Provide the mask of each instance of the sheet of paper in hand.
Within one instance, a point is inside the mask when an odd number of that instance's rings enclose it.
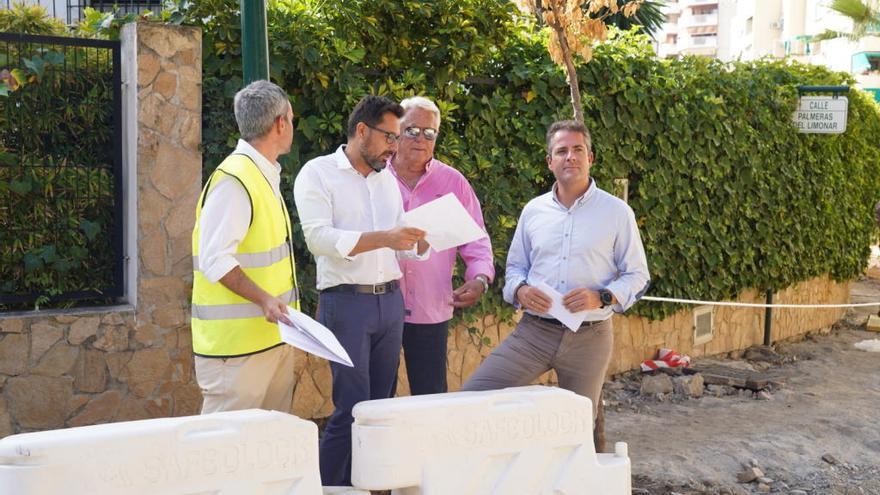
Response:
[[[282,322],[278,323],[282,341],[311,354],[352,367],[353,363],[345,350],[330,330],[305,314],[289,307],[288,317],[294,325],[290,326]]]
[[[586,310],[573,313],[564,307],[563,302],[563,295],[545,283],[542,282],[534,286],[551,298],[552,303],[548,314],[561,322],[567,327],[576,332],[583,322],[588,311]]]
[[[414,227],[426,231],[426,240],[436,252],[469,243],[487,236],[486,232],[476,223],[454,194],[449,193],[403,214],[405,226]]]

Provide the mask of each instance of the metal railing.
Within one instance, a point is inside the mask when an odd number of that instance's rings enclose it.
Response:
[[[9,94],[0,97],[0,185],[0,217],[0,305],[122,297],[124,290],[122,155],[122,111],[120,43],[116,41],[0,33],[0,78]]]
[[[94,0],[5,0],[5,8],[10,9],[14,4],[23,3],[27,5],[39,5],[45,8],[50,15],[63,21],[69,25],[75,24],[84,18],[86,6],[104,12],[110,11],[117,7],[122,14],[134,13],[138,14],[147,10],[158,12],[162,7],[162,0],[112,0],[108,1]]]

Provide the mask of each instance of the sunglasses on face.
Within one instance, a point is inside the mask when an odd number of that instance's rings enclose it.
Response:
[[[393,144],[398,142],[401,136],[385,130],[379,128],[371,125],[364,122],[364,125],[371,129],[384,134],[387,144]]]
[[[414,127],[408,127],[404,130],[403,135],[408,138],[415,139],[421,134],[426,140],[432,141],[436,140],[438,134],[438,130],[433,128],[427,127],[422,128],[412,126]]]

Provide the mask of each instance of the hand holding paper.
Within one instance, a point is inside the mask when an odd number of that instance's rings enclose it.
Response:
[[[588,310],[581,311],[573,313],[563,306],[563,295],[545,283],[542,282],[534,286],[551,298],[552,303],[548,314],[561,322],[567,327],[573,331],[577,331],[583,322]]]
[[[417,228],[427,232],[425,239],[435,251],[440,251],[469,243],[487,236],[486,232],[480,228],[454,194],[449,193],[439,198],[429,202],[403,214],[404,223],[408,226]]]
[[[288,308],[288,319],[294,324],[291,326],[280,320],[278,324],[282,341],[311,354],[352,367],[353,364],[349,356],[330,330],[303,313],[292,308]]]

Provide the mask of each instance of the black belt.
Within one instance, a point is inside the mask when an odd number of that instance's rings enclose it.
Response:
[[[380,295],[396,291],[399,287],[399,283],[396,279],[385,283],[373,285],[349,284],[341,284],[323,289],[321,292],[338,292],[363,294]]]
[[[542,322],[547,323],[566,328],[568,328],[565,324],[558,320],[554,318],[547,318],[534,315],[530,313],[524,313],[525,316],[528,316]],[[581,323],[580,327],[587,327],[597,325],[603,323],[608,320],[598,320],[594,321],[585,321]]]

